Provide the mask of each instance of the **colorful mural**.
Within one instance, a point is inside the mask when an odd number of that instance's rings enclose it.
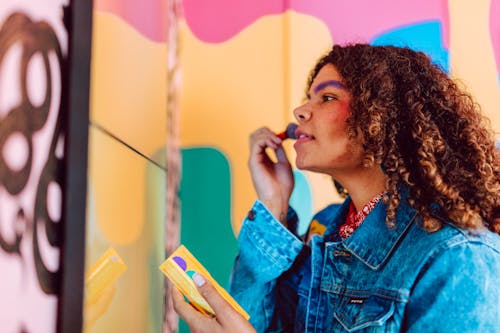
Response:
[[[180,136],[184,159],[181,191],[182,223],[181,239],[218,278],[220,283],[227,282],[232,261],[236,252],[235,241],[241,222],[255,198],[249,174],[247,170],[248,136],[257,127],[266,126],[278,132],[284,129],[287,123],[293,120],[292,109],[302,101],[307,76],[316,59],[334,43],[367,42],[380,45],[387,44],[406,45],[429,54],[434,61],[463,83],[482,106],[485,115],[491,119],[492,128],[496,133],[500,133],[500,114],[497,109],[500,104],[499,84],[500,62],[500,1],[432,0],[403,2],[395,0],[355,0],[351,1],[333,0],[308,1],[304,0],[250,2],[222,0],[207,1],[183,0],[184,15],[180,28],[182,75]],[[298,211],[303,231],[313,212],[332,202],[341,201],[328,177],[295,170],[296,186],[291,203]],[[235,239],[227,239],[228,222],[232,227]],[[289,144],[285,143],[292,161],[295,153]],[[221,242],[227,246],[224,250],[220,249]],[[186,327],[181,325],[181,331],[187,331]],[[300,192],[301,201],[296,199]]]
[[[65,148],[66,129],[64,121],[68,110],[63,107],[64,70],[68,49],[68,34],[62,20],[62,8],[68,1],[56,1],[29,5],[5,1],[0,6],[0,269],[2,277],[0,285],[1,296],[0,305],[0,332],[56,332],[58,316],[58,303],[61,293],[62,269],[63,228],[67,225],[63,218],[63,207],[65,167]]]
[[[86,279],[84,311],[84,332],[158,332],[162,330],[164,307],[164,278],[158,267],[165,257],[166,176],[167,92],[167,68],[166,1],[128,1],[94,0],[90,117],[86,249]],[[109,283],[102,282],[102,291],[96,300],[91,300],[90,292],[94,289],[90,283],[94,265],[109,247],[113,248],[126,267],[123,273]]]
[[[236,240],[242,220],[255,198],[247,166],[248,134],[262,125],[281,132],[293,118],[292,110],[303,100],[306,79],[316,59],[335,43],[361,42],[406,45],[424,52],[475,95],[496,134],[500,132],[499,94],[500,62],[500,0],[425,0],[404,2],[396,0],[278,0],[260,1],[224,0],[94,0],[86,244],[86,278],[98,260],[111,246],[127,268],[95,299],[85,301],[83,331],[88,332],[177,332],[176,318],[165,295],[165,279],[158,267],[177,243],[184,243],[221,285],[226,285],[236,250]],[[59,107],[64,86],[61,68],[67,53],[68,36],[63,20],[63,8],[69,1],[26,2],[19,0],[4,0],[0,8],[0,127],[1,131],[0,238],[0,265],[3,275],[1,331],[52,332],[56,330],[57,300],[61,255],[56,234],[60,234],[64,195],[61,174],[65,143]],[[340,199],[329,177],[295,170],[296,186],[290,203],[298,212],[303,232],[314,211]],[[20,57],[27,50],[22,27],[10,28],[21,21],[41,32],[27,58]],[[285,145],[292,162],[295,154],[289,141]],[[17,45],[10,37],[14,32],[19,37]],[[187,332],[187,327],[181,322],[180,331]],[[24,16],[10,16],[15,10]]]

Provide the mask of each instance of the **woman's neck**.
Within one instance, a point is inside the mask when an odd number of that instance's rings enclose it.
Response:
[[[378,166],[371,168],[365,168],[353,175],[336,178],[348,192],[355,207],[358,211],[360,209],[373,198],[380,193],[386,190],[386,183],[387,177]]]

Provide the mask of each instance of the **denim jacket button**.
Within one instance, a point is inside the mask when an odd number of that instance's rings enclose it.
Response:
[[[254,210],[250,210],[248,213],[247,218],[248,220],[252,221],[256,218],[255,217],[256,214]]]

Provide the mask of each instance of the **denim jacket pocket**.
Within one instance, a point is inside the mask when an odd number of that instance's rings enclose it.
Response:
[[[354,332],[365,329],[369,332],[385,332],[386,321],[393,316],[395,309],[395,301],[391,299],[372,294],[364,296],[351,296],[345,294],[339,297],[337,305],[334,311],[334,316],[343,327],[349,332]]]

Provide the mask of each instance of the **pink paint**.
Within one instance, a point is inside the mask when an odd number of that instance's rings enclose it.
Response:
[[[106,12],[112,13],[120,17],[147,38],[157,42],[165,42],[167,39],[167,0],[144,0],[140,1],[132,0],[95,0],[94,5],[96,10]]]
[[[245,28],[260,18],[268,15],[284,13],[287,9],[315,17],[325,22],[329,29],[334,40],[338,43],[355,40],[362,41],[369,41],[385,31],[392,30],[399,26],[412,24],[430,20],[439,20],[443,23],[445,47],[448,43],[448,17],[447,0],[426,0],[407,2],[396,0],[314,0],[270,0],[264,1],[220,0],[204,1],[196,0],[184,0],[184,13],[186,20],[192,31],[200,40],[211,43],[223,42],[233,37]]]
[[[264,16],[283,13],[286,9],[286,1],[280,0],[262,0],[256,1],[234,0],[207,0],[203,1],[197,0],[183,0],[185,18],[194,35],[203,41],[213,43],[223,42],[233,37],[256,20]]]
[[[427,0],[415,1],[381,0],[374,1],[368,0],[318,0],[314,1],[300,0],[291,0],[291,9],[301,13],[310,15],[321,19],[328,27],[335,42],[341,44],[346,42],[355,41],[369,42],[377,36],[401,26],[416,24],[423,21],[438,20],[443,24],[445,44],[448,45],[448,15],[447,0]]]

